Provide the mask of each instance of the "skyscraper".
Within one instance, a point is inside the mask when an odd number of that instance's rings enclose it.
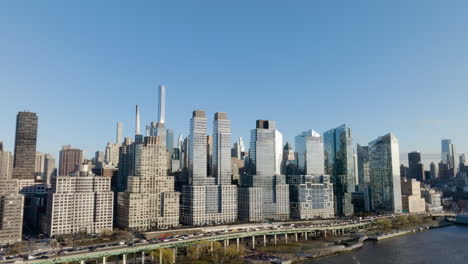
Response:
[[[35,170],[36,150],[37,136],[38,122],[38,118],[36,114],[32,112],[19,112],[17,116],[16,129],[15,143],[13,178],[22,179],[35,179]]]
[[[171,155],[174,154],[174,131],[171,129],[167,129],[166,132],[166,146],[167,150]]]
[[[393,134],[387,134],[369,143],[370,172],[371,178],[372,208],[376,211],[390,213],[402,213],[402,200],[401,191],[399,149],[398,139]]]
[[[325,172],[324,167],[324,152],[323,139],[320,134],[313,130],[309,130],[295,137],[295,143],[297,155],[297,159],[298,169],[299,174],[319,176],[324,175]]]
[[[0,179],[2,180],[11,179],[12,175],[13,167],[13,158],[11,152],[8,151],[0,150]]]
[[[168,158],[165,145],[159,137],[155,136],[145,137],[144,143],[140,144],[134,144],[134,175],[128,177],[127,190],[123,192],[119,192],[117,200],[118,207],[116,220],[118,226],[128,228],[134,230],[143,230],[167,228],[175,227],[179,225],[179,193],[174,191],[174,178],[167,174]]]
[[[55,179],[57,171],[56,166],[56,161],[54,157],[50,154],[45,154],[44,165],[44,180],[47,185],[51,185],[53,180],[54,179]]]
[[[136,105],[136,111],[135,128],[135,135],[141,135],[140,126],[140,112],[139,107],[140,106]]]
[[[291,217],[296,219],[329,218],[334,216],[333,186],[328,175],[324,175],[324,155],[323,138],[315,130],[309,130],[295,137],[295,143],[297,154],[297,175],[287,175],[287,182],[290,187],[290,201]]]
[[[215,183],[215,179],[207,176],[208,175],[207,168],[208,161],[207,136],[207,120],[205,112],[201,110],[197,110],[193,112],[193,115],[190,122],[189,149],[188,160],[189,184],[194,185],[206,185]]]
[[[20,187],[19,186],[19,179],[2,179],[0,186],[0,244],[4,245],[7,244],[12,244],[22,240],[23,215],[24,209],[24,199],[23,195],[19,194]]]
[[[353,155],[351,130],[347,125],[343,125],[337,128],[332,129],[324,133],[325,170],[326,174],[330,175],[334,188],[335,215],[340,216],[348,216],[352,215],[354,211],[352,201],[351,193],[355,191],[354,159]]]
[[[421,162],[421,153],[418,151],[414,151],[409,153],[408,154],[408,178],[413,179],[415,179],[419,181],[424,181],[425,179],[424,170],[424,166]]]
[[[127,190],[128,177],[134,175],[135,159],[135,155],[134,155],[136,143],[132,142],[132,137],[126,137],[122,145],[119,150],[119,168],[117,178],[117,191],[120,192]]]
[[[166,89],[164,85],[160,85],[159,88],[159,94],[158,99],[159,97],[158,118],[158,123],[165,123],[166,115],[166,109],[165,111],[166,103],[165,97],[166,91]]]
[[[119,150],[121,146],[121,143],[116,143],[108,142],[105,149],[105,157],[104,159],[107,164],[113,166],[113,167],[117,167],[119,163]]]
[[[184,224],[197,226],[211,224],[231,223],[237,221],[237,186],[231,184],[231,178],[230,147],[231,145],[230,122],[227,118],[226,113],[216,113],[214,123],[213,148],[213,177],[208,176],[208,165],[207,122],[205,111],[199,110],[195,110],[190,122],[190,134],[188,142],[188,171],[189,179],[188,184],[182,187],[182,208],[181,222]]]
[[[369,157],[369,148],[366,146],[362,146],[358,144],[357,147],[357,156],[359,185],[363,187],[369,186],[370,182],[370,178]]]
[[[275,122],[270,120],[256,120],[256,128],[251,131],[249,165],[249,175],[244,175],[241,179],[241,187],[239,190],[239,218],[243,221],[263,221],[264,219],[283,220],[289,219],[289,187],[286,183],[285,175],[281,175],[281,167],[283,150],[282,135],[276,128]]]
[[[446,164],[447,164],[449,170],[451,169],[455,169],[455,149],[454,144],[453,144],[451,139],[445,139],[441,140],[441,160]],[[455,174],[451,175],[449,176],[455,176],[453,175]]]
[[[213,136],[212,169],[213,170],[212,175],[216,180],[216,184],[229,185],[231,184],[231,148],[230,150],[231,142],[231,129],[230,120],[227,119],[227,113],[219,112],[215,114],[214,118],[213,131]]]
[[[45,154],[41,152],[36,152],[35,171],[35,179],[41,181],[45,181],[45,175],[44,171],[45,161]]]
[[[82,164],[83,160],[83,151],[79,149],[73,148],[69,145],[65,146],[63,146],[61,152],[60,150],[59,165],[59,176],[67,176],[71,174],[73,172]]]
[[[140,125],[140,112],[139,107],[140,106],[136,105],[136,110],[135,127],[135,142],[138,143],[142,143],[143,141],[143,135],[141,134]]]
[[[437,167],[436,166],[434,162],[431,162],[430,165],[430,174],[431,178],[429,179],[433,180],[437,179],[438,175]]]
[[[235,157],[240,160],[243,159],[242,153],[245,152],[245,148],[242,137],[239,137],[239,141],[233,144],[232,155],[232,157]]]
[[[160,84],[158,91],[159,98],[158,109],[158,122],[152,122],[151,124],[150,135],[153,136],[159,136],[161,139],[163,144],[165,145],[166,143],[166,130],[165,123],[166,115],[165,104],[166,106],[165,99],[166,90],[165,86],[161,85]]]
[[[116,141],[115,143],[120,145],[121,143],[122,145],[123,139],[123,124],[122,122],[118,122],[117,124],[116,133]]]
[[[104,162],[105,158],[105,153],[102,151],[96,151],[95,154],[94,160],[96,164]]]

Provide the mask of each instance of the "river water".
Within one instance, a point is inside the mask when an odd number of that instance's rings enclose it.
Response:
[[[395,264],[436,264],[440,263],[447,264],[468,264],[468,226],[449,226],[449,227],[433,229],[427,231],[410,234],[377,242],[373,241],[366,241],[361,249],[339,255],[321,258],[307,263],[314,264]]]

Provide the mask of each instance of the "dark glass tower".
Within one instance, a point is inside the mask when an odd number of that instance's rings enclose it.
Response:
[[[324,133],[325,173],[331,176],[334,189],[335,214],[338,216],[350,216],[353,214],[354,210],[351,200],[351,193],[355,191],[355,182],[354,167],[351,130],[347,125],[343,125],[338,128],[332,129]]]
[[[416,179],[419,181],[424,181],[425,179],[424,171],[424,167],[421,161],[421,155],[419,151],[416,151],[408,153],[408,178],[411,178]]]
[[[37,137],[38,119],[36,113],[30,112],[19,112],[17,116],[16,128],[15,143],[13,171],[13,178],[20,179],[36,179],[34,174],[35,170],[36,150]]]

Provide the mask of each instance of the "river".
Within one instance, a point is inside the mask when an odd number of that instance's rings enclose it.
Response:
[[[468,226],[451,226],[411,234],[376,242],[367,240],[362,248],[354,251],[307,262],[311,264],[377,264],[434,264],[438,263],[451,264],[468,264]]]

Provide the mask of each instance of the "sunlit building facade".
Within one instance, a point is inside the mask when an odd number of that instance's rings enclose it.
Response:
[[[370,174],[371,176],[371,190],[372,208],[374,211],[390,213],[402,213],[402,204],[400,172],[399,145],[397,138],[391,134],[387,134],[369,143]]]

